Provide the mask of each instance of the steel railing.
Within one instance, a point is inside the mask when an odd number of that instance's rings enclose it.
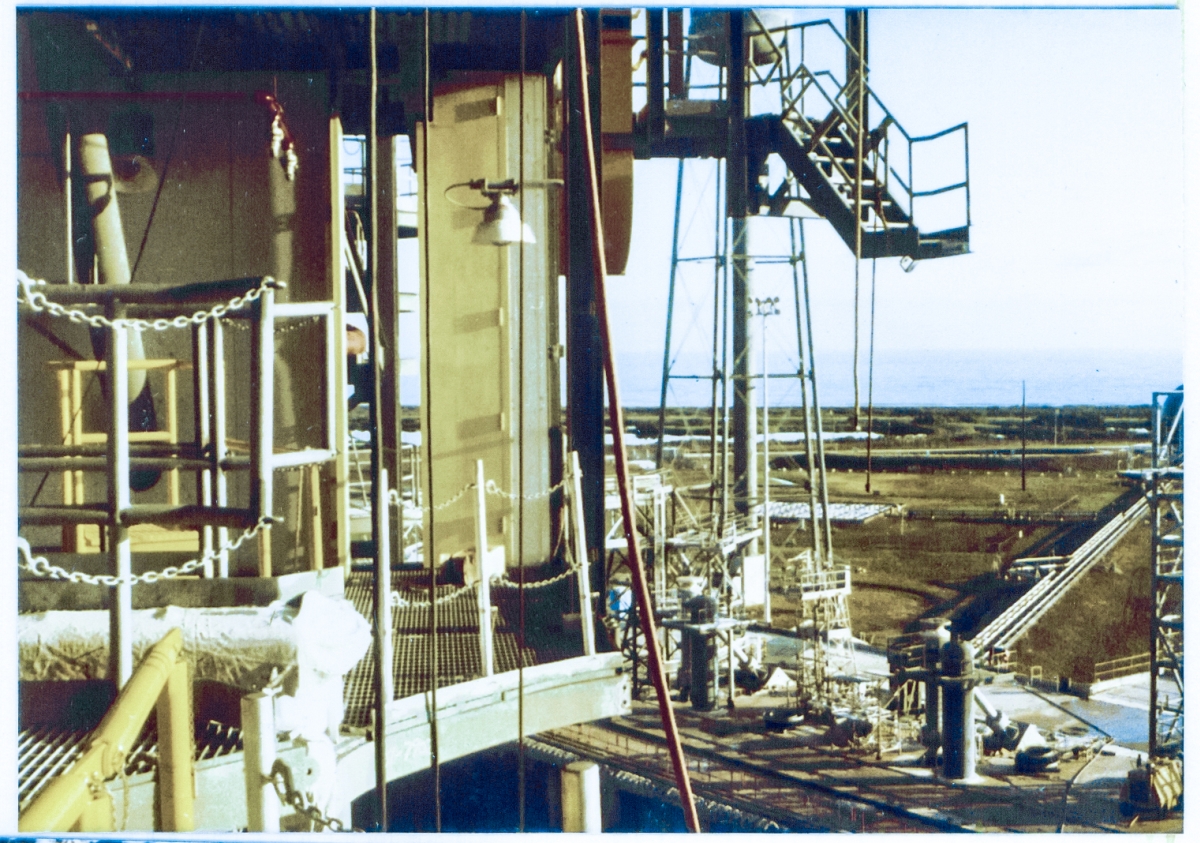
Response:
[[[187,661],[182,658],[183,638],[181,630],[174,628],[147,653],[88,741],[83,754],[66,772],[50,781],[19,818],[20,832],[115,831],[113,798],[103,783],[120,775],[152,708],[157,708],[159,807],[161,831],[193,831],[194,778],[193,757],[192,691]]]

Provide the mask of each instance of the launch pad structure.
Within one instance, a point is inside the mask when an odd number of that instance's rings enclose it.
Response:
[[[830,500],[804,228],[827,223],[855,257],[855,400],[850,424],[871,455],[873,398],[859,401],[859,345],[874,344],[874,289],[864,262],[896,257],[906,266],[969,252],[971,219],[967,124],[915,135],[870,85],[867,11],[849,8],[840,24],[787,10],[615,9],[161,9],[20,9],[18,28],[18,476],[20,832],[396,830],[428,804],[413,830],[436,830],[461,807],[447,793],[494,752],[515,752],[516,829],[533,829],[534,798],[552,826],[581,832],[611,827],[615,792],[662,805],[690,830],[1119,830],[1123,811],[1173,828],[1182,787],[1182,390],[1156,394],[1151,465],[1127,472],[1141,497],[1070,556],[1055,557],[1024,597],[975,635],[941,620],[878,649],[853,636],[851,565],[834,550],[834,523],[898,510]],[[1152,522],[1151,736],[1145,760],[1058,703],[1002,665],[1005,649],[1144,516]],[[679,160],[656,437],[634,439],[623,422],[605,289],[629,262],[637,160]],[[770,390],[784,382],[799,387],[804,486],[775,497]],[[703,460],[671,459],[671,388],[687,380],[708,390]],[[712,249],[688,255],[680,236],[685,167],[712,174]],[[771,593],[797,597],[796,623],[772,623]],[[685,314],[686,290],[699,291],[703,312]]]

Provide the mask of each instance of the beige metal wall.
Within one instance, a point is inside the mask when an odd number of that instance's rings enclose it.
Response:
[[[331,186],[328,84],[323,74],[195,74],[140,76],[144,91],[226,92],[245,95],[237,99],[100,100],[93,118],[104,126],[109,112],[136,110],[153,116],[155,150],[151,160],[157,174],[168,173],[156,204],[154,182],[146,192],[117,194],[131,267],[145,244],[135,283],[171,284],[270,274],[289,282],[283,301],[332,300],[341,286],[329,269],[335,207]],[[62,151],[48,134],[45,101],[29,100],[20,104],[18,175],[18,265],[32,276],[62,282],[66,275],[65,214],[61,181]],[[288,325],[278,336],[276,415],[278,448],[321,444],[325,422],[324,328],[319,324]],[[92,353],[86,330],[59,318],[43,324],[60,345],[24,325],[19,329],[21,443],[55,443],[60,439],[58,397],[46,361],[70,358],[69,348],[88,359]],[[293,535],[298,519],[299,474],[281,476],[276,489],[276,512],[286,523],[272,532],[276,573],[304,566],[308,551]],[[297,143],[300,166],[295,181],[288,181],[270,154],[270,114],[253,100],[254,92],[274,90],[286,110],[285,121]],[[245,425],[248,411],[248,334],[231,329],[228,334],[231,422]],[[145,334],[146,357],[191,358],[189,332],[176,330]],[[183,373],[178,411],[184,437],[192,436],[190,378]],[[61,482],[51,474],[35,502],[49,505],[61,501]],[[325,468],[323,513],[335,512],[336,484],[332,467]],[[22,478],[20,503],[30,504],[41,477]],[[338,544],[330,531],[325,536],[327,563],[337,557]],[[165,399],[160,382],[152,379],[160,420]],[[103,498],[102,477],[97,474],[88,498]],[[101,410],[98,389],[88,400]],[[102,412],[87,427],[100,429]],[[158,487],[145,495],[151,501],[163,491]],[[191,500],[189,483],[184,481],[184,500]]]
[[[486,477],[505,491],[532,497],[520,510],[512,500],[487,496],[489,547],[504,546],[508,564],[542,562],[549,554],[549,450],[552,403],[549,393],[550,347],[549,277],[555,229],[548,212],[557,198],[554,187],[530,186],[524,190],[522,216],[534,231],[538,243],[500,247],[470,242],[483,212],[454,205],[444,194],[449,185],[481,178],[495,181],[522,178],[520,131],[524,125],[524,182],[547,178],[547,90],[544,76],[525,76],[523,113],[518,75],[472,74],[436,89],[432,124],[419,127],[416,160],[422,195],[419,232],[429,249],[422,248],[422,378],[430,381],[422,389],[423,446],[433,477],[423,477],[426,504],[440,505],[474,480],[476,459],[484,459]],[[441,560],[475,548],[473,496],[467,495],[455,504],[425,517],[426,558]],[[450,197],[465,204],[483,205],[487,202],[475,191],[457,188]],[[426,137],[428,141],[428,173],[422,171]]]

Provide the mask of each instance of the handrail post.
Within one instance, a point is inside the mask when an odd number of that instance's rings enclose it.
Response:
[[[105,788],[97,785],[118,775],[125,766],[129,749],[134,743],[173,669],[180,662],[183,643],[182,631],[176,628],[168,632],[146,655],[90,737],[83,754],[66,772],[54,778],[20,816],[18,829],[23,832],[82,830],[111,830],[113,803]],[[183,704],[182,709],[190,715],[189,706]]]
[[[178,660],[169,674],[156,706],[159,744],[158,785],[161,825],[163,831],[194,831],[194,752],[190,678],[187,661]]]
[[[477,597],[481,667],[483,676],[492,676],[494,672],[494,662],[492,628],[492,609],[490,597],[490,578],[487,572],[487,558],[488,552],[486,514],[486,485],[483,460],[476,460],[476,496],[475,517],[476,539],[476,567],[478,576]]]
[[[586,544],[584,512],[582,493],[582,475],[577,451],[572,450],[570,454],[570,473],[571,483],[570,496],[573,542],[572,550],[576,560],[577,571],[576,573],[579,595],[584,655],[595,655],[595,636],[589,568]],[[662,564],[656,558],[656,564]]]
[[[240,700],[244,751],[244,765],[248,831],[279,833],[280,806],[269,775],[276,759],[274,716],[274,696],[260,692],[245,696]]]

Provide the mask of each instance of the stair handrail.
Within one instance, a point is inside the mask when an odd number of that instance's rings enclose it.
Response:
[[[871,113],[879,115],[875,128],[863,127],[878,134],[863,161],[871,169],[876,185],[875,198],[880,198],[884,191],[898,203],[912,225],[916,226],[916,200],[963,190],[965,226],[970,226],[969,133],[966,122],[927,135],[913,136],[887,107],[870,85],[864,82],[861,93]],[[780,83],[780,119],[797,127],[803,135],[815,135],[813,122],[803,112],[801,102],[814,89],[839,118],[832,130],[841,130],[846,139],[858,133],[858,120],[848,107],[850,79],[844,83],[830,70],[814,70],[805,62],[806,38],[809,29],[828,29],[851,58],[859,58],[858,51],[829,18],[768,28],[755,10],[748,10],[748,18],[754,24],[754,37],[766,36],[773,59],[765,74],[751,61],[752,83],[765,86],[775,79]],[[963,135],[963,179],[927,189],[918,189],[914,171],[915,145],[934,141],[959,132]],[[818,137],[812,147],[830,159],[831,165],[847,183],[853,184],[856,178],[842,166],[823,137]],[[907,178],[896,170],[890,144],[893,128],[903,140],[898,166],[907,172]],[[789,34],[800,31],[800,57],[792,70]],[[894,196],[888,187],[893,177],[903,191]],[[848,209],[853,202],[838,192],[843,203]],[[861,220],[862,207],[852,210]],[[878,215],[886,228],[889,224],[885,217]],[[835,90],[830,93],[829,82]]]
[[[129,754],[153,708],[157,708],[159,753],[158,766],[161,826],[163,831],[191,831],[194,827],[194,756],[191,705],[192,691],[187,662],[183,657],[183,636],[180,628],[173,628],[147,653],[89,738],[82,755],[67,771],[51,780],[19,817],[20,832],[112,831],[115,823],[113,805],[104,783],[122,774]]]

